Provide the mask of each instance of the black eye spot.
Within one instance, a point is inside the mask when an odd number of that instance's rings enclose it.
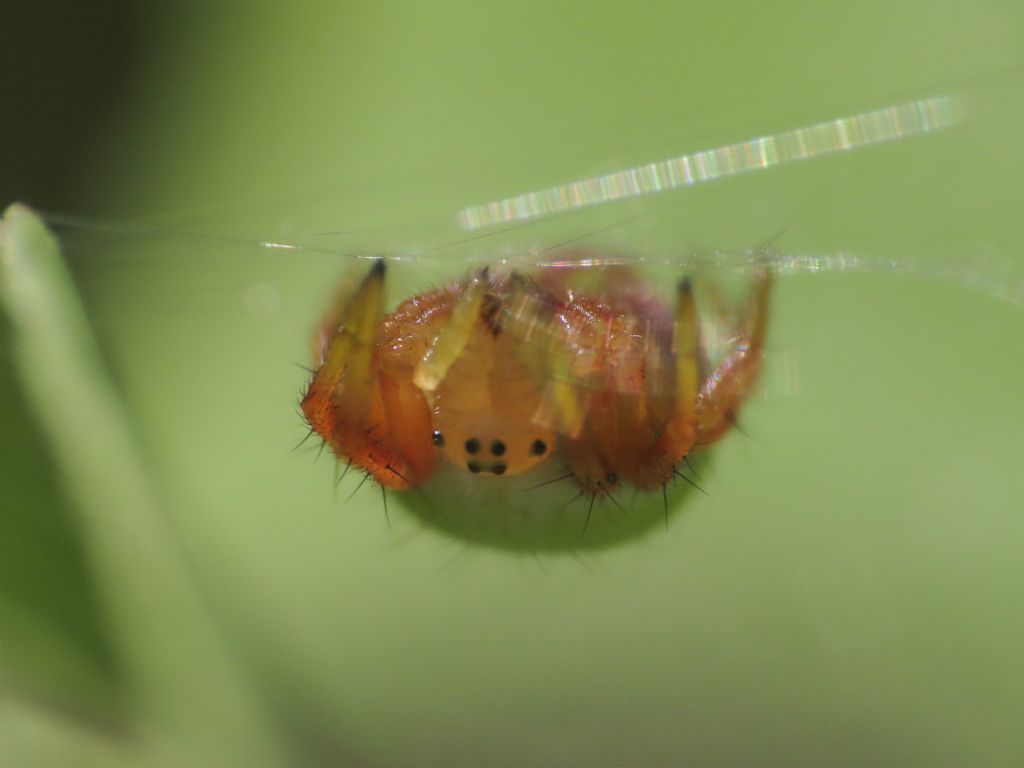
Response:
[[[496,456],[500,456],[504,454],[506,450],[506,446],[503,442],[499,440],[494,440],[491,445],[491,450],[492,454]]]
[[[442,434],[439,430],[435,430],[432,435],[432,441],[435,446],[440,447],[444,446],[445,442],[444,438]]]
[[[507,465],[503,463],[499,463],[492,466],[491,471],[496,475],[501,475],[505,473],[507,469]]]
[[[467,453],[474,454],[478,453],[480,449],[480,441],[476,438],[471,438],[466,441],[465,445],[465,449]]]
[[[467,462],[467,469],[472,473],[479,473],[481,470],[481,466],[478,462]]]
[[[617,483],[618,479],[616,475],[612,473],[607,474],[605,479],[609,484],[613,485]]]
[[[537,439],[532,443],[531,448],[531,453],[536,456],[543,455],[547,448],[546,444],[543,440]]]

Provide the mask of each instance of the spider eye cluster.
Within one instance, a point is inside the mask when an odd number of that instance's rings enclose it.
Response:
[[[469,460],[466,465],[467,469],[473,474],[486,471],[499,476],[505,474],[509,466],[501,460],[489,465],[476,460]],[[482,441],[478,438],[472,437],[466,440],[464,447],[467,454],[474,457],[482,452]],[[489,453],[495,457],[500,457],[506,453],[507,447],[505,443],[499,439],[494,439],[489,446]]]
[[[466,455],[465,469],[474,474],[489,473],[500,476],[509,471],[509,464],[503,459],[510,450],[509,445],[499,437],[488,442],[478,437],[469,437],[462,445]],[[549,448],[547,443],[543,440],[538,438],[533,440],[527,447],[528,454],[534,457],[542,457],[548,453]],[[433,430],[431,440],[436,447],[443,448],[447,445],[444,433],[440,430]],[[494,462],[487,461],[493,457]]]

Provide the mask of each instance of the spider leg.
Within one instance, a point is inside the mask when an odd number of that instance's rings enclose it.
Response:
[[[385,263],[378,259],[351,296],[339,296],[328,315],[336,324],[321,331],[323,338],[321,361],[302,400],[302,409],[311,427],[329,444],[336,455],[347,459],[370,474],[383,487],[400,490],[421,484],[431,475],[434,455],[430,437],[430,413],[423,395],[411,381],[411,369],[398,365],[388,343],[381,343],[384,314]]]
[[[646,335],[651,340],[637,364],[641,369],[644,386],[634,397],[618,396],[617,423],[614,430],[616,474],[640,490],[657,490],[671,480],[675,466],[686,457],[696,441],[698,417],[697,409],[700,375],[700,352],[697,315],[691,284],[685,279],[678,285],[675,309],[665,334],[663,322],[658,321]]]
[[[696,443],[703,446],[717,441],[733,427],[740,408],[757,382],[761,367],[773,275],[767,266],[761,266],[756,273],[752,289],[740,325],[737,343],[716,368],[704,381],[697,398],[698,421]]]
[[[365,412],[372,393],[368,383],[371,377],[372,354],[378,326],[383,315],[383,294],[385,267],[383,260],[377,260],[351,297],[346,300],[339,296],[328,317],[334,321],[334,327],[326,338],[321,354],[320,364],[310,382],[302,401],[301,407],[311,427],[329,443],[339,421],[340,403],[336,403],[344,389],[344,406],[357,413]]]
[[[448,371],[467,346],[480,315],[489,284],[488,270],[484,268],[473,277],[455,302],[450,315],[420,359],[413,375],[413,381],[420,390],[426,392],[434,392],[442,382]]]
[[[571,334],[560,321],[565,289],[564,278],[561,274],[553,275],[549,271],[541,274],[535,282],[520,278],[513,283],[506,299],[503,314],[504,331],[517,341],[517,356],[529,373],[541,385],[540,402],[532,420],[540,426],[569,437],[578,437],[586,414],[588,395],[572,372]]]
[[[566,434],[564,444],[567,464],[585,493],[602,496],[612,494],[623,481],[638,487],[649,487],[652,469],[649,459],[654,452],[658,437],[657,420],[653,415],[646,368],[652,342],[651,334],[643,332],[640,319],[614,305],[598,300],[581,299],[571,304],[563,315],[562,325],[568,329],[567,343],[562,345],[561,357],[573,374],[565,379],[584,417],[576,434]]]
[[[673,363],[672,412],[658,441],[657,449],[673,467],[686,457],[696,440],[698,425],[698,403],[700,375],[700,355],[698,321],[691,283],[687,278],[678,285],[676,309],[673,324],[671,359]]]
[[[675,376],[664,366],[671,327],[671,313],[647,312],[650,301],[632,270],[614,267],[602,272],[598,294],[587,293],[591,270],[557,270],[542,274],[534,286],[515,285],[506,305],[506,326],[519,342],[519,355],[541,386],[541,399],[532,421],[560,434],[567,466],[584,494],[594,496],[612,495],[622,481],[643,488],[661,485],[671,477],[671,465],[663,460],[658,468],[652,468],[652,458],[658,454],[657,442],[672,409],[671,383]],[[659,366],[656,385],[651,387],[648,367],[652,363]],[[688,413],[692,414],[697,384],[694,372]]]

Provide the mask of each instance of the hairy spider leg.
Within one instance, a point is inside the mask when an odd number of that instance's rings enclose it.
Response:
[[[652,461],[660,431],[652,407],[646,366],[656,337],[643,326],[644,320],[622,306],[589,297],[571,297],[560,317],[560,326],[566,330],[562,354],[569,356],[568,372],[578,400],[583,404],[584,419],[578,434],[569,437],[564,441],[567,463],[584,493],[596,495],[609,495],[624,481],[642,488],[651,485]]]
[[[644,488],[655,488],[668,482],[679,456],[665,451],[686,452],[692,442],[695,421],[696,363],[685,369],[691,375],[687,384],[677,388],[675,371],[669,363],[673,329],[672,315],[633,271],[621,266],[602,270],[602,285],[586,285],[594,270],[564,269],[542,273],[536,281],[519,282],[508,303],[508,325],[520,341],[520,352],[536,379],[544,384],[543,398],[534,420],[559,432],[569,470],[585,494],[607,496],[625,482]],[[692,298],[688,297],[686,320],[690,334],[696,334]],[[678,388],[684,392],[686,407],[675,408]]]
[[[423,483],[432,474],[435,450],[431,440],[430,409],[422,392],[412,382],[414,366],[424,353],[423,328],[439,325],[450,311],[452,297],[443,290],[402,304],[394,313],[384,316],[385,263],[378,259],[351,296],[339,295],[327,315],[329,321],[337,317],[337,327],[322,329],[322,358],[302,401],[302,409],[311,427],[327,442],[338,457],[351,461],[385,487],[400,491]]]
[[[606,465],[611,467],[613,475],[641,490],[653,490],[663,487],[671,480],[676,465],[686,457],[696,441],[697,429],[697,400],[700,377],[700,355],[697,315],[690,281],[684,280],[678,286],[675,311],[668,323],[669,315],[649,297],[634,290],[621,295],[629,304],[632,318],[646,320],[642,332],[638,335],[627,325],[623,330],[634,339],[630,354],[623,356],[612,355],[607,358],[610,364],[620,368],[601,397],[613,400],[609,411],[616,421],[612,429],[604,428],[599,441],[605,444]],[[624,386],[621,377],[624,370],[634,384]],[[600,415],[595,413],[594,424],[600,423]],[[636,302],[645,302],[642,312]]]

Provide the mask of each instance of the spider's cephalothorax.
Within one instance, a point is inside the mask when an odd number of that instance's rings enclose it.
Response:
[[[388,314],[384,306],[385,262],[377,261],[357,288],[335,300],[318,334],[316,370],[301,403],[310,426],[339,456],[362,468],[386,489],[403,490],[426,483],[439,460],[490,478],[522,474],[547,461],[560,460],[585,494],[604,496],[624,482],[645,491],[664,487],[691,450],[712,443],[727,432],[759,373],[771,279],[767,267],[756,270],[752,293],[735,329],[736,341],[712,370],[699,340],[697,314],[689,281],[679,283],[673,309],[658,300],[633,272],[620,266],[602,271],[599,285],[588,291],[573,281],[579,270],[550,271],[534,279],[518,272],[494,274],[485,269],[445,288],[409,298]]]

